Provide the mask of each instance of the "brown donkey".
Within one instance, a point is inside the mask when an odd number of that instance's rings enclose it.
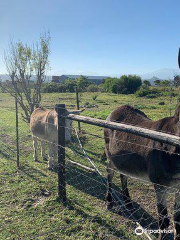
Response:
[[[106,197],[109,209],[113,205],[112,196],[112,190],[111,188],[114,169],[119,169],[120,174],[124,199],[129,207],[131,205],[130,198],[127,186],[127,176],[130,176],[154,183],[154,187],[156,195],[159,217],[158,221],[160,230],[164,230],[168,228],[170,222],[169,220],[166,203],[166,191],[167,187],[180,189],[180,155],[180,147],[176,147],[166,144],[160,143],[156,141],[132,134],[108,129],[104,129],[105,147],[105,152],[108,159],[107,174],[107,195]],[[173,117],[169,117],[154,121],[150,119],[141,111],[128,105],[124,105],[116,109],[108,116],[107,120],[117,122],[138,126],[145,128],[164,132],[180,136],[180,106],[177,108]],[[174,220],[174,224],[175,230],[174,239],[180,240],[180,193],[177,191],[175,199]],[[159,237],[159,239],[163,239],[167,235],[162,233]],[[180,66],[180,53],[178,58]]]

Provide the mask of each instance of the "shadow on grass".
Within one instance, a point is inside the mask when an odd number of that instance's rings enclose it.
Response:
[[[0,150],[0,155],[2,155],[2,157],[8,159],[9,161],[9,159],[13,161],[15,161],[15,159],[12,159],[12,158],[11,154],[9,154],[4,151]]]
[[[73,200],[73,202],[68,200],[68,205],[69,209],[75,211],[76,214],[82,216],[82,217],[84,220],[85,221],[89,220],[89,222],[97,223],[100,226],[107,229],[105,230],[108,231],[108,234],[114,236],[119,238],[117,239],[129,239],[127,236],[126,232],[122,229],[118,229],[114,226],[110,225],[107,221],[108,220],[103,219],[102,215],[105,213],[103,211],[102,214],[96,214],[93,216],[86,213],[81,209],[82,207],[77,200]],[[99,239],[99,232],[97,228],[97,233],[94,234],[98,236],[93,236],[98,238],[96,239]],[[105,239],[107,238],[103,238],[103,236],[102,235],[102,239]],[[107,235],[107,232],[106,233]]]
[[[91,160],[93,160],[95,162],[99,162],[103,164],[106,164],[104,162],[100,161],[101,155],[96,153],[96,154],[93,152],[86,149],[85,151],[88,153],[91,153],[89,154],[96,156],[94,157],[90,156]],[[70,148],[71,150],[80,156],[82,157],[80,158],[84,158],[84,157],[83,153],[81,149],[77,149],[77,146],[75,146],[71,145]],[[67,152],[66,155],[68,156]]]
[[[97,198],[98,199],[105,201],[106,187],[101,181],[100,177],[95,174],[97,173],[88,172],[78,168],[74,166],[67,166],[66,174],[66,178],[67,184],[68,184],[85,193]],[[122,192],[118,186],[114,185],[112,187],[118,194],[119,200],[120,198],[121,204],[122,205],[116,205],[111,211],[114,213],[134,222],[138,222],[143,228],[151,230],[158,230],[158,224],[156,219],[152,216],[136,202],[132,201],[133,207],[133,211],[126,208],[125,204],[123,200],[123,196]],[[170,237],[167,239],[172,239],[170,234]],[[154,234],[155,237],[157,237],[157,234]],[[123,201],[124,204],[122,204]]]
[[[41,182],[40,177],[48,177],[48,175],[44,174],[42,171],[38,170],[38,169],[26,164],[26,165],[21,166],[21,170],[23,173],[24,174],[28,177],[31,178],[36,181],[40,183],[42,183],[42,180]],[[35,177],[38,175],[39,175],[39,177]]]
[[[2,146],[4,147],[0,149],[0,155],[2,155],[2,157],[6,158],[8,160],[12,161],[16,161],[15,156],[16,156],[16,152],[7,146]]]

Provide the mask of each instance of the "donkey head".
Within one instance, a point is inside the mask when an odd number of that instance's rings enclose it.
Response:
[[[71,140],[72,128],[72,120],[68,119],[66,119],[65,126],[66,124],[65,135],[66,142],[69,142]],[[68,115],[69,114],[78,114],[78,115],[86,109],[81,109],[83,110],[67,110],[66,114]]]

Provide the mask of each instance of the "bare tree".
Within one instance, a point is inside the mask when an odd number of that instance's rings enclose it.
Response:
[[[4,84],[1,83],[1,88],[7,92],[11,94],[11,96],[15,97],[23,110],[22,116],[25,121],[29,123],[31,113],[32,113],[35,107],[38,107],[41,101],[41,89],[42,85],[45,80],[47,71],[49,68],[49,60],[48,60],[50,52],[50,36],[49,32],[41,35],[38,42],[34,45],[30,46],[21,42],[14,43],[13,41],[10,41],[9,48],[8,50],[4,52],[4,57],[6,68],[11,80],[8,83]]]

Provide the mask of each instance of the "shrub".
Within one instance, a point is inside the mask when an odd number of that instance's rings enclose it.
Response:
[[[67,92],[75,92],[75,87],[77,86],[76,81],[68,79],[64,81],[63,84]]]
[[[104,90],[107,92],[117,93],[117,90],[118,80],[119,82],[118,78],[114,78],[108,77],[110,78],[106,78],[104,83],[103,86]]]
[[[162,94],[160,90],[156,88],[142,87],[136,92],[136,95],[139,97],[154,98],[158,97],[158,96],[162,95]]]
[[[76,83],[76,87],[77,86],[79,91],[84,91],[82,92],[86,91],[87,87],[91,84],[88,79],[88,78],[82,75],[78,78],[76,78],[74,82]]]
[[[149,94],[149,90],[147,89],[142,88],[140,89],[136,92],[137,97],[138,96],[139,97],[143,97],[148,95]]]
[[[104,85],[103,85],[106,92],[111,92],[117,94],[117,93],[126,94],[131,94],[137,91],[137,90],[142,84],[141,78],[139,76],[133,75],[124,75],[119,78],[107,78],[104,83]]]
[[[144,80],[143,83],[144,86],[151,86],[151,85],[150,81],[146,80]]]
[[[149,94],[145,97],[148,98],[157,98],[159,96],[156,94]]]
[[[63,84],[57,83],[45,83],[42,88],[42,92],[46,93],[61,92],[65,92],[66,90]]]
[[[93,95],[92,98],[94,101],[97,99],[98,95]]]
[[[158,103],[160,104],[158,105],[165,105],[165,102],[163,101]]]
[[[142,81],[140,77],[136,75],[127,75],[129,76],[123,75],[120,79],[120,83],[118,87],[118,93],[128,94],[132,94],[136,92],[142,84]]]
[[[90,84],[87,88],[87,90],[86,88],[87,92],[98,92],[99,91],[99,87],[98,86],[94,84]]]

